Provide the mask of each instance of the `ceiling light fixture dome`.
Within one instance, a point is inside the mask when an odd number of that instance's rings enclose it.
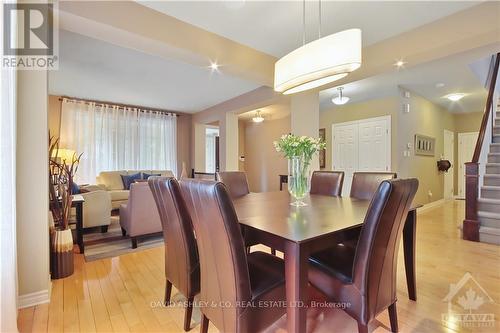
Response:
[[[291,94],[315,88],[340,79],[344,77],[361,66],[361,52],[362,46],[360,29],[350,29],[329,35],[325,37],[321,37],[321,0],[319,0],[319,38],[309,43],[305,44],[305,0],[303,2],[303,46],[291,52],[280,59],[275,63],[274,90],[286,94]]]
[[[261,111],[259,110],[257,110],[256,114],[252,119],[252,121],[256,123],[260,123],[264,121],[264,119],[261,114]]]
[[[451,101],[458,101],[464,97],[466,95],[462,93],[453,93],[451,94],[450,94],[446,96],[445,97],[449,99]]]
[[[339,94],[337,97],[332,98],[332,102],[337,105],[343,105],[347,103],[350,99],[349,97],[343,96],[343,94],[342,92],[344,88],[342,87],[340,87],[338,88]]]

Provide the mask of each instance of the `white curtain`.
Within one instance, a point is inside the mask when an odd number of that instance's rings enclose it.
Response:
[[[14,70],[8,69],[0,69],[0,172],[3,176],[2,184],[0,188],[0,256],[1,260],[0,269],[0,332],[17,332],[17,262],[16,258],[17,254],[16,249],[16,192],[15,188],[16,176],[16,119],[15,114],[16,96],[15,92],[16,82],[16,74]],[[0,35],[3,36],[3,33],[0,26]],[[4,14],[0,9],[0,16]]]
[[[119,107],[115,105],[105,105],[87,102],[63,99],[61,117],[60,142],[60,148],[72,149],[78,153],[83,153],[76,179],[77,183],[95,183],[95,178],[101,171],[120,170],[136,170],[143,169],[170,170],[177,175],[176,116],[168,113]]]

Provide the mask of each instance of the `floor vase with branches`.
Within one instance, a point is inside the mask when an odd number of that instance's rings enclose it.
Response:
[[[53,137],[49,137],[49,188],[50,208],[54,223],[51,228],[50,247],[51,277],[54,279],[64,278],[73,274],[74,270],[73,239],[71,230],[69,226],[73,196],[72,194],[73,180],[76,173],[81,155],[77,156],[75,153],[73,156],[64,158],[58,155],[58,150],[59,140]]]

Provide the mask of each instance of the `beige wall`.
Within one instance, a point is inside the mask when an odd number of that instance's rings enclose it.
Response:
[[[259,123],[247,122],[245,129],[245,170],[249,181],[250,191],[255,192],[260,192],[275,191],[279,190],[279,174],[287,174],[288,165],[286,159],[276,152],[273,145],[273,141],[278,140],[281,135],[289,133],[291,129],[291,120],[289,115],[288,117],[275,120],[266,121]]]
[[[419,179],[419,188],[415,199],[415,203],[424,204],[443,198],[444,186],[444,174],[437,170],[436,162],[444,152],[444,129],[454,131],[454,119],[453,114],[431,102],[412,92],[409,99],[401,97],[398,110],[402,110],[402,103],[410,103],[410,113],[400,113],[398,120],[398,176],[402,178],[414,177]],[[413,148],[415,134],[420,134],[436,138],[435,156],[418,156],[414,154],[414,148],[411,149],[411,154],[408,158],[403,156],[403,151],[407,149],[406,146],[409,142]],[[433,196],[428,196],[430,190]]]
[[[392,126],[392,137],[391,141],[392,153],[392,159],[391,163],[394,170],[397,168],[397,159],[396,144],[397,132],[396,128],[397,122],[398,97],[391,97],[376,100],[372,100],[365,102],[332,107],[331,109],[325,110],[320,112],[320,124],[319,128],[325,128],[327,149],[326,147],[326,170],[331,170],[332,166],[332,124],[352,121],[388,115],[391,115]]]
[[[193,137],[191,132],[192,130],[192,115],[188,114],[180,114],[177,120],[177,168],[178,176],[181,175],[183,163],[185,163],[187,174],[190,175],[192,166],[191,157],[191,149],[192,145],[191,141]],[[60,96],[49,95],[48,100],[48,127],[51,135],[59,136],[61,113],[61,106],[62,104]]]
[[[27,71],[19,70],[17,74],[17,138],[16,149],[17,159],[16,163],[17,245],[18,291],[20,306],[27,306],[26,302],[41,302],[48,301],[50,289],[49,264],[49,238],[48,213],[49,209],[48,190],[48,116],[47,71]]]
[[[392,120],[391,157],[392,169],[397,172],[399,177],[414,177],[419,178],[420,184],[416,199],[416,202],[424,204],[443,198],[444,182],[444,175],[437,171],[436,162],[444,152],[443,133],[445,129],[455,132],[455,161],[451,162],[455,164],[458,160],[457,145],[458,145],[457,134],[461,132],[469,132],[478,131],[483,113],[451,114],[444,109],[411,92],[411,99],[400,97],[390,97],[364,102],[333,107],[331,109],[320,112],[320,128],[325,128],[327,148],[326,157],[326,169],[331,171],[332,153],[332,124],[381,116],[390,115]],[[404,157],[403,152],[409,142],[413,147],[415,134],[421,134],[436,137],[436,151],[434,157],[420,156],[415,156],[412,148],[410,157]],[[403,103],[410,103],[410,113],[406,114],[401,111]],[[457,168],[455,168],[455,192],[458,187],[457,178]],[[428,191],[432,191],[432,197],[428,196]]]

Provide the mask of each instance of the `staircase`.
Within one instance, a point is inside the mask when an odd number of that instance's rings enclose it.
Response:
[[[492,143],[490,144],[489,151],[487,158],[486,171],[484,175],[483,182],[478,200],[478,220],[480,224],[479,231],[479,241],[483,242],[496,244],[500,245],[500,99],[497,104],[494,121]]]

